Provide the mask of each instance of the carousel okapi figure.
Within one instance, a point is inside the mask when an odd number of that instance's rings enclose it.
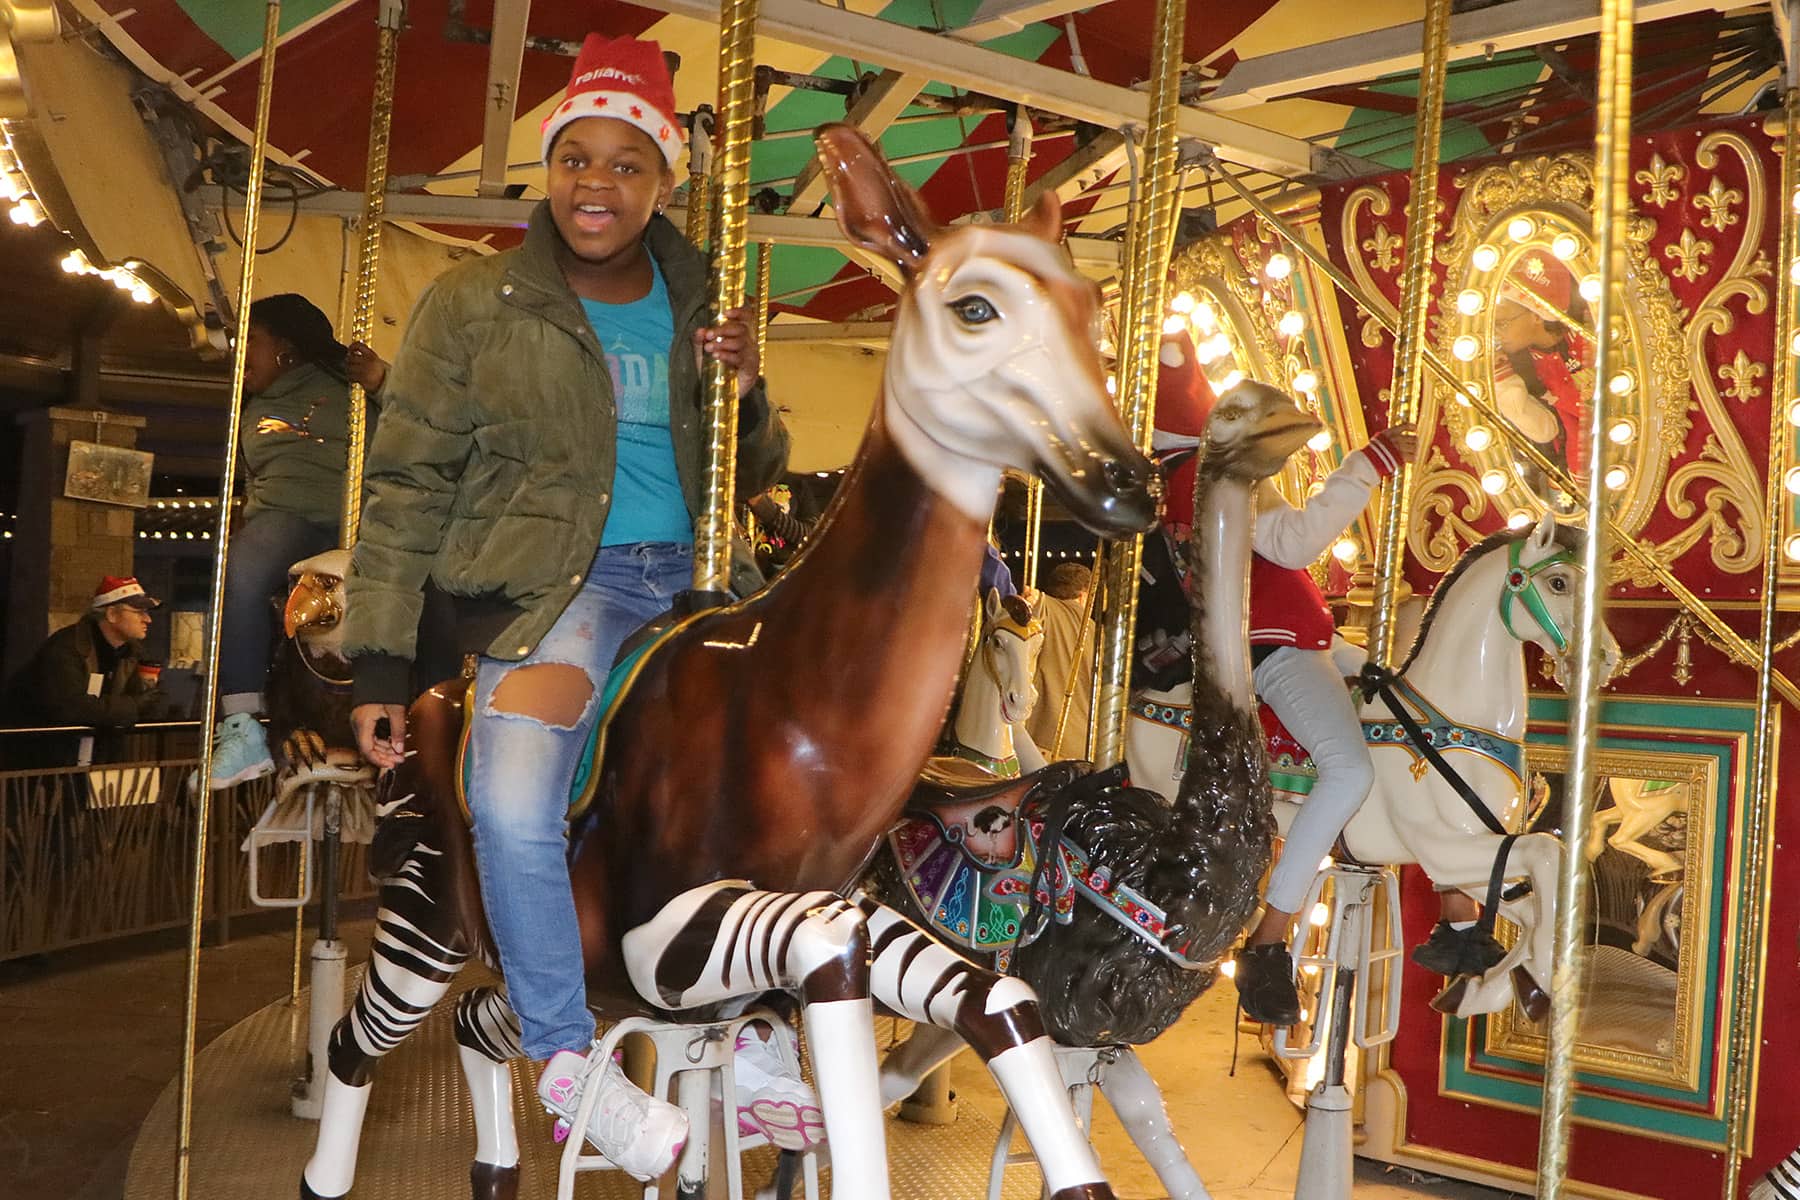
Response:
[[[873,1002],[915,1021],[952,1029],[987,1061],[1036,1148],[1050,1194],[1060,1200],[1113,1195],[1075,1121],[1032,990],[952,953],[895,911],[850,890],[871,853],[898,816],[943,725],[962,662],[970,597],[1003,470],[1037,471],[1085,526],[1110,537],[1143,530],[1155,521],[1155,474],[1112,408],[1092,334],[1099,295],[1060,250],[1060,205],[1048,192],[1020,226],[937,227],[860,132],[834,125],[816,135],[840,222],[852,242],[896,264],[907,281],[869,434],[822,524],[783,575],[753,598],[679,619],[631,664],[631,681],[597,735],[596,761],[570,829],[569,860],[592,1002],[607,1011],[721,1015],[773,990],[798,993],[834,1156],[861,1167],[860,1196],[888,1196],[873,1026]],[[408,734],[417,752],[395,771],[390,791],[411,818],[393,828],[398,857],[383,888],[374,956],[352,1011],[334,1032],[324,1117],[301,1195],[348,1194],[373,1065],[423,1020],[471,955],[491,959],[458,791],[458,749],[469,685],[459,680],[434,688],[412,706]],[[516,1195],[518,1160],[506,1059],[518,1052],[516,1024],[499,993],[484,987],[459,1000],[456,1029],[479,1123],[473,1182],[479,1198]]]
[[[1196,481],[1195,532],[1190,544],[1192,654],[1202,715],[1173,803],[1148,790],[1118,786],[1118,771],[1086,775],[1087,764],[1066,762],[970,793],[934,762],[875,868],[878,891],[960,950],[994,955],[997,969],[1013,971],[1038,993],[1051,1036],[1068,1046],[1121,1046],[1101,1089],[1172,1197],[1207,1195],[1172,1132],[1154,1083],[1128,1047],[1160,1036],[1215,979],[1218,965],[1254,913],[1274,830],[1272,801],[1251,682],[1246,630],[1253,492],[1321,427],[1279,390],[1251,382],[1229,391],[1212,410]],[[883,1064],[884,1100],[900,1099],[960,1047],[940,1029],[922,1027]]]

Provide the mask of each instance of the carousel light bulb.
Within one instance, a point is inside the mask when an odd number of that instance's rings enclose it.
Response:
[[[140,282],[130,292],[131,299],[137,304],[150,304],[155,298],[155,293],[146,285]]]
[[[1557,259],[1566,261],[1574,257],[1580,248],[1579,240],[1572,234],[1566,232],[1556,236],[1553,240],[1551,246],[1552,253]]]
[[[1504,490],[1507,485],[1507,478],[1504,472],[1496,469],[1490,469],[1482,474],[1480,482],[1484,491],[1491,495],[1497,495]]]
[[[1623,396],[1629,394],[1635,385],[1635,379],[1629,371],[1622,371],[1613,375],[1608,382],[1608,391],[1615,396]]]
[[[1194,311],[1196,304],[1195,298],[1190,292],[1182,291],[1175,294],[1171,299],[1169,305],[1171,311],[1181,314],[1187,314]]]
[[[1479,381],[1473,380],[1468,380],[1463,382],[1461,389],[1457,394],[1457,401],[1467,407],[1471,400],[1480,401],[1485,394]]]
[[[11,171],[0,171],[0,200],[11,202],[22,200],[30,194],[23,176]]]
[[[1358,555],[1360,549],[1358,543],[1352,538],[1346,537],[1338,540],[1332,547],[1333,556],[1340,562],[1346,564],[1354,562]]]
[[[1109,374],[1106,378],[1106,389],[1109,395],[1116,396],[1118,384],[1116,376]]]
[[[1298,337],[1305,329],[1305,316],[1297,310],[1288,310],[1280,319],[1277,327],[1280,334],[1285,337]]]
[[[1797,356],[1800,356],[1800,333],[1796,333],[1790,345],[1791,352]]]
[[[1481,244],[1476,247],[1472,254],[1472,262],[1477,270],[1484,272],[1493,270],[1498,264],[1500,260],[1500,251],[1494,246],[1487,244]]]
[[[1790,493],[1800,495],[1800,467],[1789,468],[1784,477],[1784,485]]]
[[[1216,311],[1210,303],[1204,302],[1198,302],[1193,314],[1195,322],[1202,331],[1210,334],[1218,329],[1219,323]]]
[[[1235,959],[1227,958],[1218,966],[1219,974],[1227,978],[1232,978],[1235,974]]]
[[[1603,478],[1606,486],[1609,490],[1620,490],[1629,482],[1630,476],[1629,469],[1622,464],[1616,464],[1606,470]]]
[[[10,219],[14,224],[26,227],[35,227],[44,223],[47,217],[43,209],[33,197],[27,196],[19,199],[9,212]]]
[[[1317,453],[1324,453],[1332,445],[1332,437],[1329,430],[1322,429],[1311,437],[1306,443],[1307,447]]]
[[[1792,205],[1796,211],[1800,211],[1800,190],[1797,189],[1792,199]]]
[[[1800,259],[1797,259],[1790,263],[1789,275],[1790,283],[1800,286]]]
[[[1315,927],[1323,927],[1329,923],[1331,916],[1329,907],[1321,901],[1315,904],[1309,915],[1309,923]]]
[[[1508,237],[1515,242],[1524,242],[1530,238],[1536,230],[1536,224],[1530,217],[1520,216],[1512,219],[1507,228]]]
[[[1179,314],[1173,314],[1165,318],[1162,327],[1162,332],[1166,335],[1176,335],[1185,331],[1188,324],[1187,318]]]
[[[1473,316],[1481,312],[1485,305],[1486,299],[1482,292],[1475,289],[1465,289],[1456,296],[1456,308],[1464,315]]]
[[[1476,425],[1469,428],[1464,434],[1464,444],[1470,450],[1476,452],[1485,451],[1492,443],[1493,438],[1492,431],[1485,426]]]
[[[59,265],[62,271],[69,274],[82,274],[83,267],[82,260],[77,256],[81,253],[77,250],[70,253],[60,260]]]
[[[1532,524],[1532,516],[1524,510],[1516,510],[1508,516],[1506,524],[1509,529],[1517,530],[1525,528]]]
[[[1612,425],[1608,432],[1609,440],[1613,443],[1619,445],[1627,445],[1635,438],[1636,432],[1635,425],[1629,420],[1620,420]]]
[[[1791,561],[1800,561],[1800,534],[1788,536],[1784,544],[1784,554]]]
[[[1278,252],[1270,256],[1265,266],[1265,275],[1272,280],[1281,280],[1291,275],[1293,268],[1293,262],[1285,254]]]
[[[1220,383],[1220,391],[1229,390],[1245,380],[1245,375],[1241,370],[1233,369],[1224,376]]]
[[[1480,340],[1473,335],[1465,334],[1457,337],[1452,345],[1452,354],[1458,360],[1464,362],[1472,361],[1480,351]]]
[[[1319,385],[1319,377],[1312,369],[1301,369],[1292,378],[1292,384],[1295,389],[1301,392],[1310,393],[1316,391]]]
[[[1207,340],[1204,347],[1200,349],[1201,360],[1205,362],[1211,362],[1229,357],[1232,352],[1232,343],[1230,337],[1225,332],[1220,331]]]
[[[1601,283],[1598,275],[1591,274],[1581,279],[1578,286],[1579,294],[1590,303],[1597,303],[1601,295]]]
[[[1788,412],[1788,419],[1790,423],[1796,426],[1800,426],[1800,401],[1796,401],[1790,405]]]

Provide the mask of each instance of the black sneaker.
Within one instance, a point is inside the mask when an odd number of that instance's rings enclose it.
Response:
[[[1292,960],[1285,945],[1280,942],[1244,947],[1236,954],[1234,979],[1243,1013],[1251,1020],[1280,1027],[1292,1026],[1300,1020],[1300,1001],[1294,982]]]
[[[1428,940],[1414,949],[1411,954],[1412,961],[1423,968],[1449,978],[1467,974],[1480,975],[1492,969],[1505,957],[1506,951],[1494,936],[1477,925],[1458,930],[1446,921],[1441,920],[1436,923]]]

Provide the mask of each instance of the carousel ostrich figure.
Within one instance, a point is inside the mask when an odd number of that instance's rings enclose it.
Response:
[[[1136,448],[1109,400],[1091,333],[1099,296],[1060,250],[1061,207],[1049,192],[1019,226],[937,227],[860,132],[832,125],[817,134],[839,221],[852,242],[893,262],[907,280],[871,429],[825,520],[788,570],[756,596],[682,617],[629,665],[630,681],[596,734],[595,763],[569,831],[569,862],[591,1001],[610,1011],[726,1016],[774,989],[798,993],[834,1158],[857,1167],[859,1196],[888,1197],[872,1004],[956,1033],[983,1055],[1035,1147],[1052,1200],[1110,1200],[1112,1194],[1077,1124],[1031,989],[948,951],[900,914],[851,888],[902,809],[946,718],[966,639],[967,604],[1003,470],[1039,471],[1081,522],[1107,537],[1145,530],[1155,521],[1154,468]],[[376,1064],[427,1017],[470,956],[490,956],[468,829],[457,802],[466,681],[433,687],[408,713],[409,757],[390,777],[396,815],[372,958],[354,1007],[334,1032],[320,1136],[300,1182],[303,1198],[347,1195]],[[476,1113],[477,1155],[470,1176],[478,1200],[516,1196],[519,1157],[506,1059],[519,1053],[516,1023],[499,991],[478,988],[458,1002],[456,1029]]]

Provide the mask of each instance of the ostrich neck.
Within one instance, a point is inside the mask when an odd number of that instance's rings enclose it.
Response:
[[[954,735],[960,745],[987,757],[999,760],[1008,760],[1016,757],[1013,729],[1002,720],[1001,699],[998,687],[993,677],[980,660],[979,655],[966,679],[954,726]]]
[[[1255,712],[1247,642],[1249,574],[1254,514],[1251,483],[1237,478],[1207,475],[1203,466],[1198,476],[1194,524],[1188,548],[1190,619],[1195,694],[1210,688],[1242,712]]]

